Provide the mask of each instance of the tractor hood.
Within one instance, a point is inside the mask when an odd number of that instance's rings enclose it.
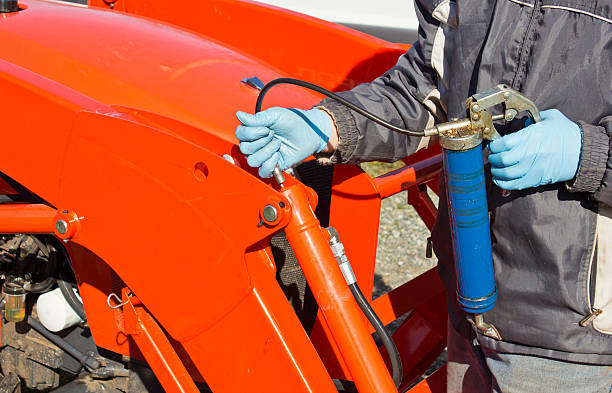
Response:
[[[248,56],[211,38],[152,20],[82,6],[32,0],[21,2],[24,9],[16,13],[6,14],[0,19],[1,58],[66,86],[105,104],[129,107],[151,112],[186,123],[234,142],[234,130],[238,123],[235,117],[236,110],[252,111],[259,91],[242,83],[242,79],[256,76],[265,82],[283,75],[275,68],[253,57]],[[314,104],[318,100],[313,94],[295,88],[284,90],[281,102],[278,94],[271,94],[270,102],[307,106]]]

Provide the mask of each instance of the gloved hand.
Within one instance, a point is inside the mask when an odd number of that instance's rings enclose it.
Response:
[[[242,123],[236,130],[236,136],[240,141],[240,149],[247,157],[247,161],[250,166],[259,168],[259,175],[266,178],[271,176],[277,164],[284,170],[300,162],[311,155],[323,151],[327,145],[332,129],[332,121],[330,116],[322,110],[316,109],[309,110],[291,109],[275,107],[253,115],[238,111],[236,116]]]
[[[494,183],[503,189],[517,190],[569,180],[575,176],[578,169],[582,143],[581,129],[578,125],[567,118],[559,111],[555,109],[541,111],[542,122],[531,124],[519,131],[505,136],[490,143],[488,147],[491,153],[488,158],[491,165],[491,171]]]

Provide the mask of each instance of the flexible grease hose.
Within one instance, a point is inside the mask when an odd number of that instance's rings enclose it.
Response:
[[[377,333],[389,356],[392,370],[392,378],[396,387],[399,388],[403,377],[403,369],[400,355],[398,350],[390,335],[388,333],[384,325],[366,299],[357,283],[349,285],[352,294],[364,314]]]
[[[274,86],[280,84],[290,84],[300,86],[317,92],[333,99],[374,122],[391,130],[400,133],[412,136],[421,137],[426,136],[425,131],[417,131],[405,129],[394,125],[356,105],[336,94],[315,84],[300,80],[291,78],[279,78],[273,80],[265,85],[260,92],[256,103],[255,114],[261,111],[263,99],[268,90]]]
[[[430,134],[425,131],[417,131],[405,129],[394,125],[356,105],[336,94],[315,84],[297,79],[291,78],[278,78],[271,81],[264,86],[260,92],[257,99],[255,109],[255,114],[261,111],[263,99],[268,90],[274,86],[280,84],[290,84],[300,86],[317,92],[333,99],[374,122],[393,131],[410,136],[422,137],[437,134],[437,132]],[[281,168],[277,165],[273,173],[274,177],[278,184],[282,187],[285,180]]]

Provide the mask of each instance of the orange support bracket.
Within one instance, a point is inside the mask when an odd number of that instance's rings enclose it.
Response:
[[[386,198],[416,185],[424,183],[433,179],[439,175],[442,165],[442,156],[439,154],[434,156],[408,165],[388,173],[384,174],[373,179],[379,194],[382,199]]]
[[[138,298],[134,296],[128,288],[122,288],[123,324],[120,328],[124,333],[133,339],[166,392],[199,392],[199,390],[164,333],[152,316],[146,310]]]
[[[59,238],[63,240],[68,240],[76,236],[79,232],[81,228],[81,221],[85,218],[78,216],[76,212],[70,210],[56,209],[43,204],[13,203],[0,205],[0,233],[4,234],[13,233],[54,234]]]

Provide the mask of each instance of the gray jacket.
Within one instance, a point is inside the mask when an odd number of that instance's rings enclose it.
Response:
[[[583,138],[580,166],[576,177],[571,182],[512,192],[510,198],[503,198],[498,188],[487,178],[493,251],[498,299],[495,309],[487,313],[487,320],[495,325],[503,337],[501,342],[479,335],[480,344],[502,352],[519,353],[598,364],[612,364],[612,158],[610,146],[612,137],[612,0],[499,0],[480,1],[418,0],[415,7],[420,20],[419,39],[394,67],[372,82],[358,86],[343,96],[399,126],[420,130],[437,122],[465,117],[464,103],[467,97],[501,83],[508,84],[534,101],[540,110],[556,108],[581,125]],[[340,133],[339,147],[331,158],[331,162],[352,163],[375,160],[395,161],[412,153],[428,142],[390,132],[328,99],[321,103],[333,116]],[[449,313],[456,328],[465,332],[464,314],[456,307],[455,292],[456,286],[444,188],[441,188],[439,215],[432,235],[439,262],[439,272],[448,290]],[[603,311],[586,328],[578,325],[595,308]],[[500,133],[510,132],[511,125]]]

